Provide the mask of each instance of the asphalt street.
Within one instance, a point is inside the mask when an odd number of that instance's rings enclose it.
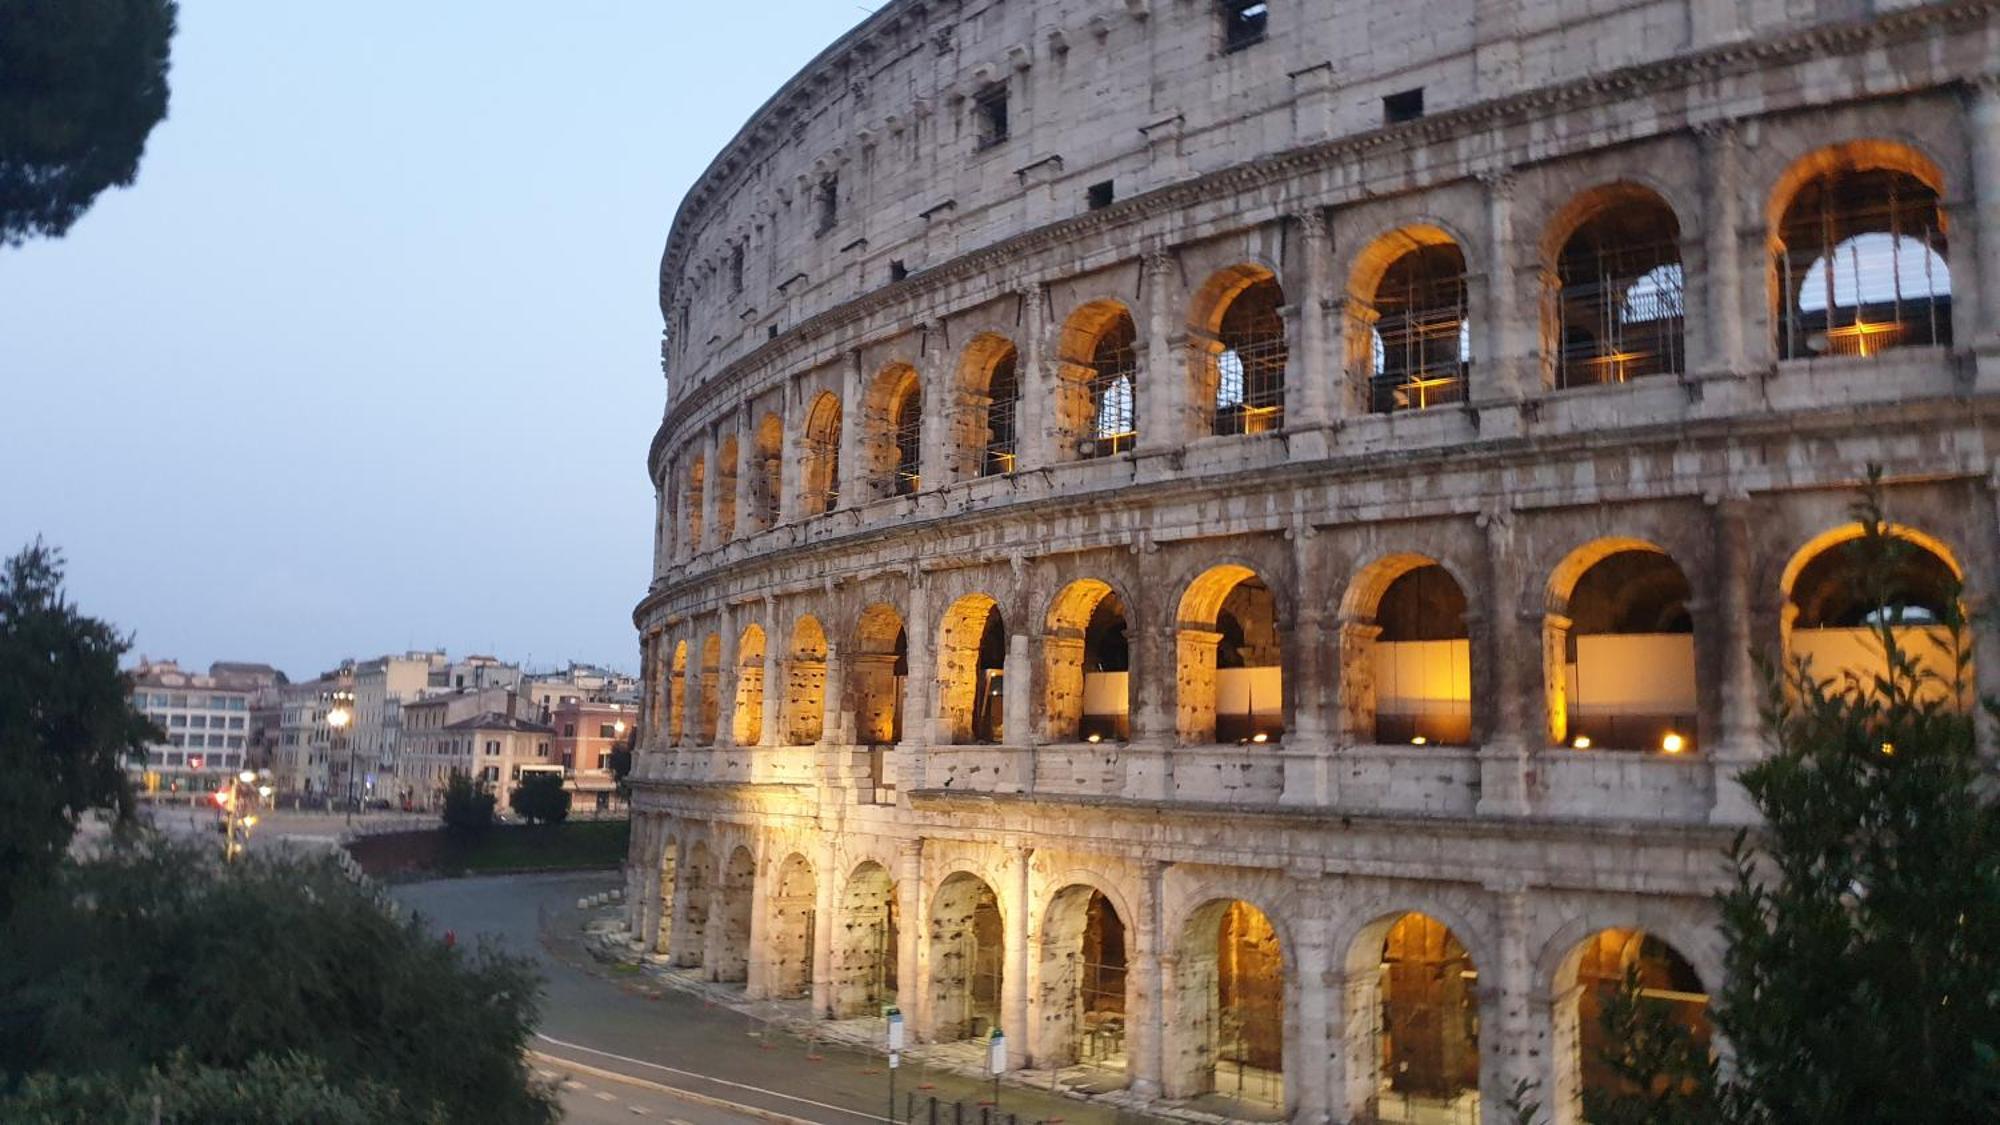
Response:
[[[392,888],[394,898],[417,911],[434,931],[452,930],[459,941],[490,940],[537,960],[548,980],[537,1047],[547,1058],[573,1064],[564,1099],[575,1121],[632,1120],[634,1116],[665,1115],[692,1123],[748,1119],[700,1102],[705,1097],[828,1125],[887,1122],[888,1079],[880,1057],[774,1034],[767,1037],[742,1016],[672,989],[651,998],[627,988],[613,972],[586,971],[550,954],[538,938],[544,913],[560,915],[574,933],[576,899],[619,886],[615,872],[431,881]],[[1106,1107],[1008,1086],[1001,1091],[1002,1106],[1023,1124],[1061,1119],[1074,1125],[1105,1125],[1142,1120]],[[939,1125],[958,1125],[951,1103],[965,1103],[964,1125],[979,1125],[978,1100],[991,1094],[991,1086],[973,1079],[932,1072],[919,1076],[942,1102]],[[693,1094],[674,1109],[675,1094],[615,1080],[611,1074]],[[898,1076],[909,1092],[914,1072],[907,1069]],[[919,1100],[919,1121],[927,1121],[927,1101]],[[662,1109],[636,1096],[643,1093],[661,1100]],[[563,1070],[556,1062],[541,1062],[544,1069]]]

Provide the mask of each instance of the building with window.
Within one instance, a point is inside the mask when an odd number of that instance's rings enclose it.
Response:
[[[448,772],[464,773],[495,794],[500,811],[508,810],[512,794],[526,774],[542,772],[560,775],[564,771],[552,754],[552,729],[546,725],[503,713],[487,712],[445,724],[441,733],[455,755]]]
[[[1299,3],[890,0],[771,96],[694,185],[673,220],[659,273],[668,402],[647,459],[658,500],[652,582],[634,610],[644,668],[627,919],[637,948],[823,1020],[867,1019],[898,1003],[920,1042],[1006,1033],[1008,1059],[1157,1102],[1268,1120],[1499,1122],[1508,1093],[1530,1080],[1558,1125],[1577,1121],[1580,1091],[1605,1081],[1596,1005],[1628,967],[1702,1034],[1723,963],[1715,857],[1752,814],[1734,777],[1762,754],[1754,654],[1811,660],[1822,677],[1871,667],[1859,629],[1893,607],[1912,625],[2000,595],[2000,15],[1975,0],[1886,4],[1641,0],[1621,5]],[[1856,595],[1849,505],[1868,464],[1879,465],[1907,565],[1882,601]],[[2000,639],[1987,632],[1969,665],[1981,692],[2000,693]]]
[[[211,789],[249,764],[251,702],[262,686],[250,677],[184,672],[174,661],[142,662],[131,674],[130,704],[165,732],[165,740],[148,746],[144,763],[127,763],[143,793],[156,793]]]
[[[630,703],[570,699],[557,704],[546,721],[555,731],[554,751],[574,791],[577,810],[608,809],[617,798],[617,784],[612,772],[611,755],[616,746],[625,741],[637,720],[637,705]]]

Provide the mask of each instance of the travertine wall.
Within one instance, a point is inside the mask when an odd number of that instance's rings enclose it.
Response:
[[[1265,39],[1228,52],[1208,0],[899,1],[825,52],[754,117],[682,205],[662,267],[669,408],[647,462],[661,495],[653,585],[636,610],[648,682],[631,867],[633,926],[675,960],[772,996],[805,987],[822,1016],[864,1015],[887,979],[919,1034],[962,1024],[975,967],[942,961],[989,892],[1000,922],[979,952],[1017,1064],[1072,1057],[1075,1031],[1054,1003],[1082,887],[1103,893],[1126,931],[1125,1073],[1142,1094],[1187,1098],[1215,1081],[1207,1030],[1218,920],[1239,901],[1269,920],[1283,993],[1280,1101],[1295,1121],[1365,1120],[1384,1095],[1375,1033],[1384,942],[1409,912],[1435,919],[1476,968],[1480,1099],[1490,1115],[1519,1078],[1539,1080],[1558,1121],[1575,1119],[1578,952],[1608,927],[1662,937],[1713,987],[1722,957],[1709,905],[1720,847],[1748,814],[1731,775],[1760,753],[1751,651],[1783,652],[1802,563],[1852,533],[1846,509],[1865,464],[1881,464],[1897,523],[1991,605],[2000,533],[2000,24],[1992,4],[1451,2],[1422,12],[1373,0],[1273,3]],[[1785,204],[1810,176],[1876,167],[1909,173],[1934,193],[1949,240],[1949,345],[1781,360],[1772,259]],[[1681,754],[1571,748],[1563,693],[1571,590],[1592,564],[1633,548],[1664,554],[1686,578],[1697,713]],[[1556,390],[1550,280],[1567,239],[1586,219],[1641,197],[1672,209],[1686,288],[1681,370],[1628,382]],[[1438,564],[1464,594],[1472,715],[1464,744],[1376,743],[1375,610],[1393,579],[1426,562]],[[1401,248],[1446,240],[1465,260],[1463,403],[1377,414],[1369,397],[1372,287]],[[1216,294],[1267,273],[1284,291],[1283,423],[1268,431],[1217,437]],[[1107,590],[1122,604],[1130,652],[1129,741],[1082,742],[1074,714],[1089,605]],[[1283,678],[1282,735],[1265,743],[1215,742],[1217,611],[1230,603],[1248,663],[1275,662]],[[1121,309],[1137,329],[1132,449],[1089,457],[1091,335]],[[983,476],[987,369],[1010,346],[1018,357],[1017,454],[1009,471]],[[986,608],[1006,625],[1000,743],[972,740],[969,695]],[[886,387],[914,373],[922,400],[921,487],[898,497]],[[973,94],[1007,87],[1011,136],[977,149]],[[905,632],[899,744],[879,747],[889,726],[893,623]],[[1421,87],[1424,117],[1385,126],[1382,97]],[[1981,685],[2000,689],[2000,646],[1974,653]],[[1228,592],[1247,574],[1268,588],[1268,611]],[[1115,201],[1087,210],[1086,188],[1109,179]],[[837,210],[820,233],[821,185],[832,180]]]

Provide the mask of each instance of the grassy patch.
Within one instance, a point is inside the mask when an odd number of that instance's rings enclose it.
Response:
[[[447,833],[443,828],[366,837],[354,841],[349,848],[364,870],[377,878],[408,879],[508,871],[615,869],[624,862],[629,844],[629,820],[569,822],[552,826],[497,826],[470,838]]]

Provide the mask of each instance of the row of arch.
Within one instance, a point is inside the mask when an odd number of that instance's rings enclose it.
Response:
[[[1290,593],[1245,562],[1213,564],[1182,588],[1152,657],[1172,678],[1145,670],[1147,644],[1124,594],[1103,578],[1074,578],[1052,597],[1035,629],[1010,628],[999,600],[987,593],[963,593],[938,616],[914,666],[910,632],[898,607],[874,601],[861,610],[845,643],[835,647],[818,617],[802,612],[776,647],[761,624],[747,624],[735,639],[729,743],[803,745],[829,739],[867,745],[1122,741],[1167,730],[1135,731],[1136,698],[1152,677],[1171,686],[1172,736],[1183,745],[1282,742],[1295,714],[1285,677],[1298,667],[1296,646],[1335,643],[1339,654],[1336,735],[1349,742],[1466,745],[1475,742],[1475,612],[1455,564],[1414,553],[1393,553],[1359,571],[1341,598],[1333,637],[1299,637]],[[1683,569],[1665,549],[1644,539],[1597,539],[1569,553],[1550,577],[1542,637],[1549,745],[1679,753],[1698,748],[1697,600]],[[1897,532],[1908,548],[1891,588],[1874,605],[1846,547],[1859,528],[1824,534],[1796,556],[1784,576],[1784,654],[1810,659],[1822,679],[1857,671],[1872,683],[1871,623],[1891,611],[1907,629],[1924,629],[1952,612],[1962,571],[1946,547],[1912,528]],[[723,731],[723,636],[714,631],[663,652],[649,685],[669,744],[713,745]],[[1950,664],[1928,644],[1911,644],[1914,659]],[[829,715],[851,716],[852,729],[828,729]],[[1030,665],[1029,632],[1038,640],[1040,658]]]
[[[926,453],[922,377],[909,362],[887,364],[863,385],[855,466],[841,466],[844,402],[827,390],[807,406],[797,432],[797,514],[810,517],[840,506],[844,472],[858,483],[863,501],[913,493],[926,483],[1009,473],[1021,466],[1023,383],[1047,389],[1041,408],[1057,460],[1092,459],[1131,450],[1142,438],[1141,382],[1173,364],[1145,362],[1139,325],[1123,300],[1104,298],[1082,304],[1060,326],[1047,384],[1036,383],[1013,340],[983,332],[961,348],[949,391],[932,401],[947,412],[941,450]],[[1808,156],[1782,179],[1773,197],[1768,278],[1779,359],[1876,355],[1895,347],[1951,344],[1951,285],[1942,175],[1933,163],[1904,145],[1870,141],[1831,147]],[[1542,384],[1559,389],[1686,373],[1686,285],[1682,225],[1672,206],[1652,188],[1621,181],[1586,192],[1560,211],[1541,245]],[[1390,231],[1357,255],[1347,286],[1344,362],[1356,409],[1385,414],[1464,402],[1478,360],[1464,239],[1441,225],[1425,221]],[[1184,322],[1190,395],[1214,435],[1251,435],[1283,429],[1298,347],[1297,311],[1272,262],[1243,262],[1218,270],[1197,289]],[[774,412],[759,418],[743,450],[735,433],[722,437],[709,463],[699,450],[681,457],[685,546],[692,552],[780,522],[786,428]],[[749,471],[751,512],[737,513],[736,477]],[[712,529],[703,527],[708,489],[715,488]]]
[[[1149,1068],[1150,1036],[1158,1035],[1161,1092],[1176,1100],[1220,1092],[1282,1111],[1295,1106],[1306,1060],[1287,1039],[1300,1029],[1298,978],[1305,973],[1345,982],[1332,1004],[1336,1053],[1348,1057],[1346,1108],[1392,1120],[1447,1113],[1450,1120],[1479,1121],[1483,1071],[1498,1054],[1491,1017],[1498,990],[1480,983],[1490,949],[1475,955],[1456,916],[1434,904],[1388,905],[1328,947],[1300,949],[1282,906],[1247,886],[1200,899],[1154,934],[1115,885],[1057,879],[1039,893],[1026,920],[979,870],[949,869],[915,895],[878,860],[861,860],[823,888],[813,861],[797,850],[761,869],[747,845],[720,853],[692,832],[688,843],[665,838],[645,944],[677,966],[718,982],[752,982],[760,999],[811,999],[816,1019],[872,1018],[900,1002],[920,1041],[980,1040],[997,1027],[1027,1038],[1016,1059],[1042,1069],[1087,1064],[1120,1083]],[[1635,923],[1622,927],[1559,931],[1540,961],[1538,993],[1550,1008],[1557,1045],[1555,1102],[1571,1105],[1586,1090],[1614,1091],[1623,1080],[1605,1060],[1617,1047],[1597,1013],[1628,972],[1706,1047],[1713,1042],[1703,976],[1675,944]],[[1027,1027],[1016,1026],[1006,1010],[1012,997],[1025,995]]]

